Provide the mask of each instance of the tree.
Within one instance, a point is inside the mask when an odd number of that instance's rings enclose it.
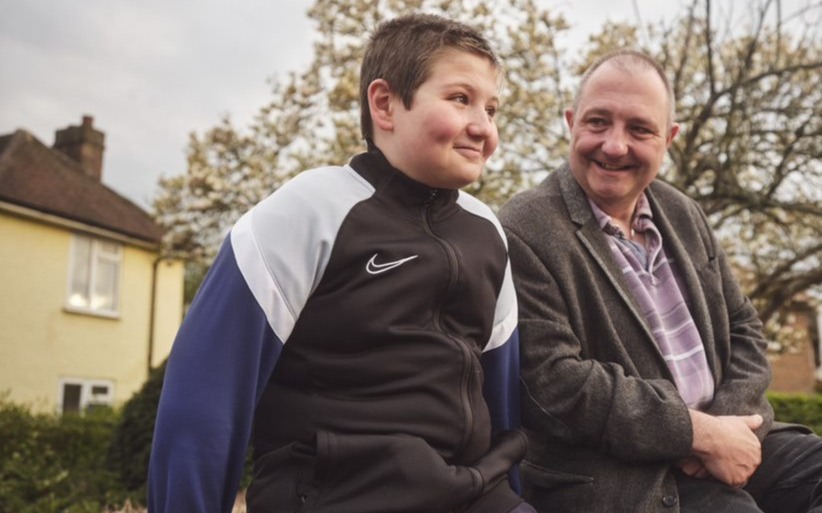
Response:
[[[343,162],[363,147],[359,133],[358,67],[366,34],[381,20],[414,9],[437,12],[475,24],[496,43],[506,72],[499,123],[501,146],[480,183],[467,189],[495,207],[557,166],[568,152],[562,111],[569,103],[579,75],[592,58],[614,47],[637,46],[658,57],[673,78],[682,133],[670,150],[670,164],[660,177],[695,198],[705,209],[744,279],[744,284],[767,322],[796,294],[809,291],[822,297],[822,181],[819,72],[822,67],[820,52],[820,3],[810,4],[797,13],[783,14],[779,0],[763,0],[741,17],[727,10],[732,1],[719,2],[724,11],[716,14],[712,0],[693,0],[682,13],[668,22],[641,27],[609,23],[591,37],[586,47],[567,58],[560,42],[568,25],[534,0],[317,0],[308,15],[318,26],[314,60],[304,73],[294,73],[273,85],[272,101],[262,108],[248,130],[238,130],[227,119],[201,136],[193,135],[189,147],[189,167],[187,175],[164,179],[155,205],[159,222],[168,229],[166,243],[169,251],[191,259],[203,269],[213,258],[220,240],[240,214],[299,171],[321,164]]]
[[[669,152],[674,165],[664,178],[699,201],[721,235],[763,320],[772,321],[784,305],[800,293],[808,291],[822,292],[822,91],[818,83],[822,66],[822,49],[819,38],[819,4],[782,18],[781,2],[770,0],[757,3],[741,27],[713,13],[711,0],[694,1],[687,14],[674,29],[660,34],[659,56],[673,74],[680,122],[684,125],[683,134]]]

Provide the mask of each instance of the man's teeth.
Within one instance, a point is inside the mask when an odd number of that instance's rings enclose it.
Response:
[[[601,162],[599,162],[599,165],[603,168],[609,170],[622,170],[627,168],[629,166],[620,166],[612,165]]]

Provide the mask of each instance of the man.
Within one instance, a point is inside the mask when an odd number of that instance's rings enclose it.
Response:
[[[600,58],[584,75],[573,105],[565,114],[571,133],[570,160],[535,189],[514,197],[499,214],[506,231],[519,303],[523,393],[523,423],[529,435],[529,452],[521,467],[525,498],[541,512],[675,512],[822,512],[822,442],[802,427],[777,424],[764,394],[771,378],[760,321],[736,282],[725,255],[697,204],[670,186],[655,180],[665,154],[680,127],[674,122],[672,89],[659,63],[639,52],[619,51]]]

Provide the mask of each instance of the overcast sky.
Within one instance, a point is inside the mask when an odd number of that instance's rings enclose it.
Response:
[[[311,60],[313,27],[305,14],[313,0],[0,0],[0,135],[23,128],[49,146],[54,142],[54,130],[80,124],[83,115],[92,115],[95,127],[106,132],[103,179],[108,186],[147,209],[155,193],[158,177],[184,173],[188,133],[203,133],[228,113],[238,126],[245,126],[256,111],[270,99],[270,81],[290,71],[303,70]],[[682,0],[541,0],[555,12],[564,14],[573,27],[570,37],[582,39],[598,29],[606,19],[637,21],[637,6],[645,24],[680,9]]]

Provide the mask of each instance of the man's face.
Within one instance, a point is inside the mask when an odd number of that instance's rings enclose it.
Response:
[[[494,119],[498,103],[498,91],[499,71],[486,58],[462,51],[448,50],[441,55],[432,66],[429,78],[417,89],[410,109],[406,109],[398,95],[393,98],[393,132],[390,144],[380,146],[392,164],[412,178],[431,187],[456,189],[467,185],[479,179],[487,159],[497,148],[498,134]]]
[[[574,176],[590,198],[604,211],[613,217],[630,219],[639,196],[657,175],[667,150],[678,130],[678,125],[669,126],[669,104],[664,84],[653,69],[637,65],[627,71],[606,62],[591,75],[583,90],[576,108],[566,111],[566,119],[571,130],[570,166]]]

